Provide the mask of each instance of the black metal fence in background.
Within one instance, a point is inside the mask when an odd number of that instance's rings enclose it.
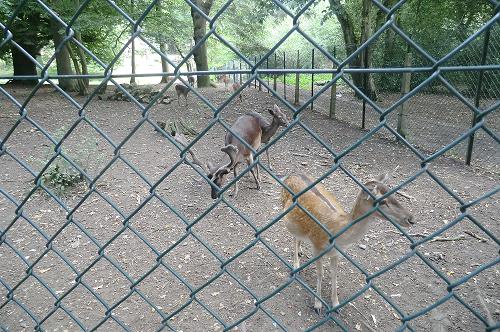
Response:
[[[411,143],[432,153],[439,150],[465,130],[474,126],[477,122],[476,115],[468,115],[469,111],[442,82],[433,82],[424,87],[415,98],[409,100],[405,103],[407,124],[404,133],[398,130]],[[370,119],[366,119],[366,102],[361,98],[356,97],[348,85],[340,81],[335,81],[330,89],[310,102],[311,110],[317,102],[320,111],[327,112],[329,116],[365,129],[367,120],[371,126],[377,125],[378,119],[373,112],[369,112]],[[500,72],[496,70],[479,70],[475,71],[459,71],[447,73],[445,78],[475,107],[487,107],[500,99]],[[299,73],[288,73],[280,75],[260,75],[268,84],[286,100],[293,101],[296,106],[305,102],[331,81],[323,76],[317,79],[313,71],[309,74]],[[467,47],[450,60],[447,65],[459,67],[473,65],[482,66],[500,63],[500,27],[494,25],[483,34],[469,43]],[[335,68],[336,64],[320,54],[321,58],[312,49],[305,54],[297,50],[296,54],[289,54],[285,51],[277,51],[261,64],[262,69],[270,70]],[[483,166],[496,165],[500,162],[500,154],[488,135],[482,135],[477,139],[472,134],[467,142],[449,151],[447,155],[464,161],[470,166],[474,154],[475,161]],[[402,74],[388,75],[376,73],[373,78],[380,93],[378,101],[382,107],[390,105],[406,93],[402,91]],[[371,53],[374,59],[370,61],[375,68],[382,66],[383,44],[375,47]],[[427,79],[428,73],[417,72],[410,75],[410,87],[415,88]],[[487,120],[490,128],[495,132],[500,131],[500,117],[493,113]],[[243,66],[241,58],[231,61],[221,69],[234,70]],[[242,82],[249,79],[249,73],[245,78],[235,73],[231,76],[234,82]],[[411,67],[423,67],[422,60],[417,58],[412,63]],[[394,116],[389,118],[391,125],[400,128],[397,124],[398,118]],[[262,56],[250,58],[253,64],[258,63],[263,57]],[[255,80],[253,85],[262,91],[262,85]],[[250,65],[244,64],[246,70],[250,70]],[[336,46],[332,55],[336,58]],[[393,65],[404,66],[396,61]],[[410,56],[415,52],[409,49]],[[338,91],[337,84],[342,84]],[[395,138],[391,134],[387,138]]]
[[[39,79],[39,84],[21,101],[1,85],[2,102],[12,103],[19,111],[19,115],[0,139],[0,164],[8,158],[29,175],[32,182],[31,190],[19,200],[7,188],[7,183],[0,183],[1,204],[13,208],[0,230],[0,248],[15,254],[13,261],[0,260],[0,328],[13,328],[4,325],[7,313],[22,313],[31,319],[26,327],[39,331],[52,319],[67,319],[83,330],[96,330],[111,322],[115,328],[130,330],[115,311],[128,298],[137,297],[159,319],[158,330],[175,330],[173,319],[196,304],[225,330],[240,326],[254,315],[261,314],[271,319],[276,329],[295,329],[285,325],[263,305],[297,282],[315,295],[299,275],[300,269],[295,269],[272,248],[262,234],[280,220],[287,211],[277,214],[266,226],[253,228],[255,239],[228,259],[216,251],[192,228],[218,205],[226,206],[240,216],[245,216],[224,194],[234,179],[221,190],[221,197],[208,205],[199,218],[190,220],[156,192],[157,186],[187,160],[187,151],[213,127],[219,125],[230,129],[220,116],[222,111],[235,96],[234,94],[218,107],[197,93],[203,103],[212,111],[213,117],[187,147],[180,146],[172,136],[150,118],[150,110],[175,80],[170,81],[156,99],[144,106],[115,81],[111,66],[121,54],[110,64],[105,64],[85,48],[86,54],[102,66],[105,74],[98,76],[103,79],[100,86],[111,83],[128,96],[140,112],[141,120],[132,124],[128,134],[116,142],[92,121],[86,112],[88,103],[96,97],[99,86],[81,103],[58,87],[53,80],[64,77],[49,74],[47,70],[51,63],[43,64],[32,58],[19,45],[9,28],[10,22],[0,22],[3,33],[0,48],[13,47],[22,52],[41,69],[42,75],[18,79]],[[455,72],[474,73],[500,70],[500,65],[447,65],[447,60],[459,52],[487,30],[498,24],[500,14],[496,14],[475,33],[439,60],[431,56],[397,26],[397,9],[406,2],[401,0],[394,8],[387,8],[379,1],[373,0],[373,5],[386,14],[387,20],[378,31],[342,62],[311,40],[317,55],[329,59],[335,68],[300,69],[264,68],[268,63],[282,61],[274,53],[287,36],[283,37],[269,52],[256,59],[248,58],[236,50],[244,66],[235,63],[230,69],[190,73],[194,75],[212,75],[223,74],[249,77],[241,89],[254,82],[269,91],[294,114],[290,125],[269,142],[267,149],[294,128],[301,128],[332,155],[332,165],[307,190],[337,170],[341,170],[357,184],[361,182],[345,168],[344,158],[363,142],[382,130],[387,131],[411,151],[419,161],[415,172],[378,201],[406,186],[424,174],[449,194],[449,198],[459,207],[460,213],[454,220],[419,240],[404,232],[409,244],[404,256],[375,273],[370,273],[358,265],[354,265],[365,277],[365,286],[337,307],[328,306],[323,317],[308,329],[313,330],[329,322],[346,331],[336,313],[370,288],[393,309],[401,323],[398,331],[414,330],[413,321],[451,299],[462,306],[482,323],[488,332],[500,328],[500,323],[491,321],[469,303],[455,290],[478,275],[500,263],[499,256],[481,264],[473,266],[467,274],[457,278],[443,273],[419,250],[421,246],[451,228],[467,220],[484,232],[495,245],[500,244],[495,230],[486,229],[469,211],[499,192],[498,186],[469,201],[458,197],[436,173],[430,169],[429,164],[478,131],[482,131],[493,143],[497,152],[499,140],[494,128],[489,127],[488,118],[498,115],[499,100],[485,107],[474,105],[445,78]],[[460,129],[460,134],[430,155],[424,155],[414,148],[413,141],[400,135],[393,127],[391,118],[399,107],[427,88],[434,81],[441,81],[453,96],[459,100],[475,118],[474,126]],[[375,117],[368,120],[368,131],[342,152],[336,152],[301,120],[303,114],[338,82],[361,97]],[[420,259],[445,286],[441,295],[429,306],[407,313],[378,286],[372,282],[374,278],[386,273],[411,258]],[[179,157],[158,181],[152,181],[119,152],[143,125],[150,125],[163,134],[179,152]],[[413,49],[433,65],[417,68],[350,68],[349,63],[386,29],[391,29],[405,40]],[[289,274],[278,287],[262,294],[246,285],[246,278],[233,270],[229,264],[259,244],[269,251],[286,267]],[[353,72],[385,72],[389,73],[422,72],[430,74],[400,98],[384,107],[371,100],[348,77]],[[114,156],[95,176],[91,176],[60,148],[80,124],[88,124],[113,147]],[[78,111],[78,115],[61,139],[53,137],[30,112],[33,95],[45,84],[49,84],[61,93]],[[180,237],[161,250],[151,244],[130,221],[154,199],[183,222],[185,229]],[[141,178],[147,186],[148,194],[130,214],[124,211],[95,184],[118,162]],[[221,318],[213,308],[200,298],[200,293],[221,276],[228,276],[244,289],[250,298],[251,310],[229,322]],[[175,255],[175,250],[188,236],[202,246],[217,263],[220,269],[196,288],[184,275],[185,271],[168,263],[167,255]],[[71,207],[41,181],[44,173],[57,158],[63,158],[85,178],[88,185],[81,200]],[[34,169],[8,146],[19,127],[26,122],[32,126],[55,146],[53,154],[40,171]],[[120,219],[121,225],[106,242],[99,242],[78,218],[77,212],[92,194],[101,197]],[[163,269],[190,293],[188,299],[175,308],[162,308],[139,289],[142,282],[159,268]],[[128,232],[155,257],[155,264],[139,275],[126,270],[106,252],[123,232]],[[312,96],[301,97],[301,106],[293,105],[291,92],[284,93],[271,80],[284,72],[303,75],[326,74],[334,76],[324,86],[312,89]],[[24,209],[35,193],[40,191],[49,196],[51,202],[63,211],[65,220],[52,235],[45,233],[36,220]],[[128,288],[118,299],[109,300],[98,294],[86,278],[91,268],[104,261],[114,273],[126,281]],[[79,261],[75,258],[69,259],[56,242],[70,226],[85,235],[96,247],[92,261]],[[97,314],[97,324],[88,327],[79,315],[65,304],[68,299],[82,289],[106,310]],[[37,269],[47,256],[53,256],[62,262],[73,279],[72,287],[55,291],[44,274]],[[30,257],[18,247],[15,228],[22,221],[45,245],[45,250]],[[38,303],[36,308],[21,300],[28,280],[45,289],[52,300]],[[113,2],[107,1],[135,28],[131,38],[140,38],[159,54],[159,50],[141,36],[140,25],[157,1],[153,1],[140,18],[135,21]],[[66,27],[64,43],[75,42],[73,24],[82,11],[78,9],[70,22],[60,22]],[[217,37],[217,20],[207,16],[189,0],[185,1],[210,23],[208,35]],[[295,15],[281,1],[272,0],[276,6],[295,19],[315,2],[311,0]],[[186,74],[165,55],[161,55],[177,69],[172,73],[160,73],[184,81]],[[280,185],[285,187],[278,176],[257,158],[252,166],[258,165],[267,171]],[[3,274],[11,264],[23,265],[22,275]],[[60,20],[48,3],[38,0],[37,4],[56,20]],[[336,116],[344,120],[340,104],[350,102],[338,97]],[[348,257],[336,244],[332,235],[330,246]],[[293,207],[304,209],[299,203],[295,194]],[[91,0],[82,0],[79,8],[84,8]],[[298,24],[291,29],[304,35]],[[357,108],[350,111],[360,112],[359,103],[351,101]],[[202,181],[210,182],[206,175],[199,173]],[[57,271],[55,278],[61,278],[65,272]],[[255,156],[261,155],[265,150],[254,151]],[[284,61],[290,61],[293,56],[283,56]],[[491,0],[492,6],[500,6],[499,2]],[[220,9],[225,11],[232,0]],[[42,313],[34,313],[39,306]],[[20,1],[20,7],[29,1]],[[200,47],[204,39],[193,48]],[[121,51],[129,45],[129,39]],[[428,94],[420,98],[431,98]],[[193,49],[186,56],[192,56]]]

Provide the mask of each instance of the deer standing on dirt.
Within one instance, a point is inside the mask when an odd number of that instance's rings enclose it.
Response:
[[[241,85],[238,83],[236,82],[232,84],[232,92],[235,93],[239,88],[240,90]],[[242,101],[243,94],[241,91],[238,95],[238,97],[241,104]]]
[[[177,84],[175,85],[175,89],[177,96],[178,103],[180,107],[180,103],[179,98],[182,94],[184,96],[186,104],[187,106],[187,96],[190,91],[190,89],[186,86],[181,84]]]
[[[222,75],[221,79],[225,86],[225,90],[228,90],[228,86],[230,82],[230,80],[229,76],[224,74],[225,75]]]
[[[231,144],[237,147],[238,151],[233,167],[233,171],[235,178],[237,175],[237,166],[244,161],[249,165],[253,163],[253,153],[235,134],[245,141],[255,150],[259,149],[263,142],[268,142],[280,126],[287,126],[289,123],[286,116],[276,104],[272,109],[268,110],[273,117],[271,124],[260,114],[253,112],[240,116],[234,123],[225,137],[225,145]],[[260,190],[260,179],[259,168],[256,167],[257,176],[252,167],[250,170],[256,182],[257,190]],[[236,180],[233,196],[235,197],[238,192],[238,183]]]
[[[216,166],[210,162],[204,164],[197,158],[193,150],[189,150],[193,160],[193,164],[197,165],[204,171],[208,178],[212,180],[213,184],[211,187],[211,198],[217,199],[219,190],[225,183],[228,175],[232,170],[235,178],[237,175],[237,165],[244,161],[249,165],[253,163],[253,152],[234,135],[236,134],[255,150],[261,146],[261,142],[268,141],[276,132],[279,126],[288,126],[288,121],[285,115],[276,104],[272,110],[268,110],[273,116],[273,120],[271,124],[263,117],[259,113],[254,112],[240,116],[234,123],[225,137],[225,145],[221,150],[229,156],[230,162],[222,165]],[[189,144],[186,139],[182,134],[177,134],[173,137],[183,146],[187,146]],[[256,181],[257,189],[260,190],[260,175],[257,167],[257,176],[252,167],[250,171]],[[236,181],[233,196],[234,198],[238,192],[238,184]]]
[[[374,206],[375,201],[372,196],[363,190],[359,193],[350,213],[346,213],[336,199],[322,184],[319,183],[303,194],[297,199],[298,203],[319,221],[334,235],[358,218],[369,212]],[[301,241],[306,240],[312,244],[314,257],[318,255],[330,245],[330,236],[311,218],[299,207],[295,207],[284,216],[287,229],[292,233],[295,239],[293,262],[293,266],[296,270],[300,266],[299,255]],[[373,224],[374,219],[382,219],[386,218],[379,212],[382,211],[393,220],[403,227],[409,227],[413,222],[413,217],[407,209],[402,206],[392,195],[379,202],[378,209],[352,226],[335,239],[336,246],[344,250],[362,237]],[[330,257],[330,263],[332,290],[331,299],[333,307],[339,304],[337,292],[337,268],[339,252],[334,248],[323,257]],[[284,183],[295,193],[299,193],[314,182],[306,175],[293,175],[284,178]],[[383,183],[388,179],[388,175],[382,175],[373,180],[368,181],[364,185],[374,197],[378,198],[391,190]],[[321,313],[322,303],[318,297],[321,297],[321,281],[323,273],[322,257],[316,260],[317,283],[314,307],[317,313]],[[283,210],[288,209],[294,202],[292,195],[287,189],[283,188],[281,198]]]

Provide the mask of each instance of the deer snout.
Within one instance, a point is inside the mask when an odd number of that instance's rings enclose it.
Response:
[[[414,215],[408,214],[406,216],[401,219],[400,225],[404,227],[409,227],[415,223],[413,219],[414,219],[413,216]]]

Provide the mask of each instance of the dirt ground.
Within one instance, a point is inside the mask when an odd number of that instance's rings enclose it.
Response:
[[[214,206],[207,182],[190,166],[179,163],[179,150],[143,119],[144,112],[130,102],[92,99],[85,107],[83,113],[48,86],[39,91],[27,105],[28,117],[53,136],[59,136],[84,117],[62,145],[62,151],[78,160],[92,178],[99,176],[90,189],[84,184],[65,190],[59,203],[39,188],[33,192],[33,176],[25,168],[39,171],[54,145],[24,118],[5,143],[7,153],[0,154],[0,230],[8,230],[0,240],[0,328],[12,331],[32,330],[38,321],[43,331],[74,331],[79,329],[152,331],[160,329],[182,331],[217,331],[237,323],[247,315],[247,320],[235,328],[246,331],[303,330],[314,327],[319,331],[340,330],[334,320],[349,330],[389,331],[402,327],[400,317],[387,298],[405,315],[414,315],[448,295],[447,285],[469,275],[473,276],[453,290],[453,296],[432,310],[411,320],[407,326],[416,331],[426,331],[440,325],[451,331],[481,331],[486,327],[461,301],[485,318],[489,314],[496,323],[500,320],[500,271],[498,263],[499,205],[498,193],[467,209],[469,216],[439,235],[440,239],[419,245],[409,258],[366,283],[366,275],[386,269],[411,251],[410,242],[388,220],[375,222],[363,239],[345,252],[362,270],[344,258],[340,260],[338,288],[340,301],[353,297],[352,301],[328,317],[314,313],[315,266],[311,265],[293,277],[291,273],[293,240],[281,220],[273,224],[281,209],[279,200],[280,186],[268,173],[263,172],[263,188],[258,192],[249,173],[240,180],[240,192],[235,198],[226,193],[223,201]],[[369,138],[341,159],[342,166],[362,181],[395,169],[391,184],[397,185],[420,170],[421,162],[410,149],[380,135]],[[461,215],[460,204],[425,172],[403,189],[412,199],[398,198],[414,213],[416,224],[408,230],[413,242],[444,227]],[[274,174],[281,176],[301,172],[317,178],[332,168],[332,159],[325,148],[300,126],[296,126],[270,147]],[[498,168],[481,165],[469,167],[450,157],[439,157],[430,163],[429,170],[445,184],[453,194],[467,203],[498,187]],[[367,133],[345,122],[329,120],[323,112],[306,110],[300,120],[336,152],[344,151]],[[156,105],[147,115],[153,122],[182,120],[201,133],[214,118],[211,110],[191,94],[188,106]],[[246,88],[243,102],[232,101],[219,116],[229,124],[245,112],[256,111],[269,118],[266,111],[277,101],[269,94]],[[220,161],[225,159],[221,149],[225,130],[217,123],[193,146],[202,160]],[[359,190],[357,184],[339,169],[323,181],[348,211]],[[4,95],[0,95],[0,138],[4,138],[19,118],[19,111]],[[230,93],[220,89],[200,89],[201,94],[217,107]],[[331,303],[328,264],[321,296],[326,303]],[[3,86],[22,103],[29,91]],[[306,245],[302,264],[313,258]],[[13,202],[26,202],[19,212]],[[85,98],[73,96],[83,106]],[[479,223],[493,238],[480,229],[474,222]],[[101,175],[103,167],[110,164],[109,168]],[[484,264],[490,266],[477,274]],[[271,224],[264,232],[255,232]]]
[[[424,88],[423,92],[418,93],[405,102],[407,127],[407,134],[406,139],[413,145],[429,154],[435,153],[461,136],[466,130],[470,129],[473,114],[470,108],[462,101],[450,94],[438,94],[426,93]],[[485,168],[495,168],[496,172],[500,171],[500,152],[497,142],[482,129],[478,129],[474,136],[471,164],[478,165]],[[355,127],[362,128],[362,100],[353,96],[352,90],[344,85],[338,84],[336,98],[336,118]],[[469,140],[465,139],[445,153],[448,156],[465,162]],[[328,89],[318,97],[313,104],[317,111],[325,114],[329,113],[331,89]],[[401,98],[401,94],[393,93],[380,93],[376,104],[384,110],[391,106]],[[500,129],[500,112],[491,112],[484,118],[485,126],[498,136]],[[365,127],[368,131],[378,125],[380,115],[367,103],[365,114]],[[480,110],[486,110],[497,104],[499,100],[482,98],[480,102]],[[397,128],[399,108],[387,116],[388,123],[395,129]],[[300,90],[300,100],[302,104],[311,97],[311,91]],[[288,85],[286,91],[287,100],[294,101],[294,86]],[[377,134],[390,140],[395,140],[395,135],[384,129]],[[285,91],[282,84],[278,83],[277,92],[283,97]],[[320,92],[323,86],[314,86],[315,96]],[[474,105],[473,98],[463,97],[469,104]]]

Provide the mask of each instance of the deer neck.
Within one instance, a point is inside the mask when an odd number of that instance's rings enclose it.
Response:
[[[274,116],[273,119],[271,123],[270,124],[266,123],[262,125],[262,137],[261,141],[264,142],[268,142],[271,137],[275,134],[279,126],[279,122],[278,121]]]
[[[362,238],[368,230],[372,221],[376,219],[373,214],[357,222],[348,229],[341,238],[341,243],[342,241],[346,247]],[[363,200],[366,200],[366,196],[362,193],[360,193],[357,198],[355,203],[351,211],[347,216],[345,220],[345,225],[350,224],[358,218],[365,214],[369,209],[365,208],[369,205]]]

